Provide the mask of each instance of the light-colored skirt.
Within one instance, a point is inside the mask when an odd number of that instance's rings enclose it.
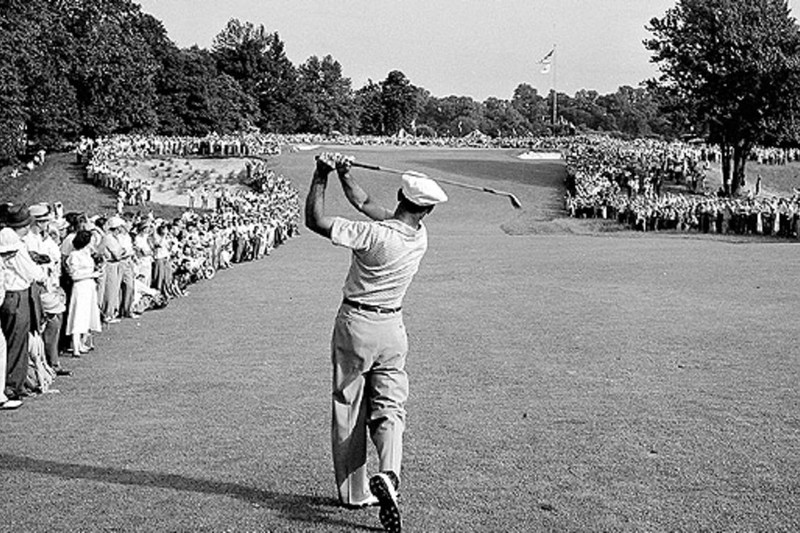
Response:
[[[100,314],[97,297],[97,292],[94,279],[86,279],[75,282],[72,288],[66,331],[68,335],[87,333],[91,331],[101,331],[101,325]]]

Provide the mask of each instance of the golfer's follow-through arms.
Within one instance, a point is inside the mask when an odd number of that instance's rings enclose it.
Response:
[[[392,211],[376,203],[372,198],[354,179],[349,173],[353,160],[351,157],[341,156],[342,162],[336,165],[336,169],[344,192],[349,202],[359,211],[373,220],[385,220],[390,218],[394,215]]]
[[[330,238],[333,217],[325,215],[325,195],[329,174],[335,169],[337,173],[345,195],[350,203],[359,211],[373,220],[385,220],[391,217],[393,213],[388,209],[376,203],[363,188],[358,185],[349,173],[352,158],[333,153],[322,153],[316,157],[316,165],[305,207],[306,226],[311,230],[327,238]]]
[[[330,226],[332,219],[324,216],[324,195],[327,184],[327,177],[332,170],[336,169],[344,192],[350,203],[359,211],[373,220],[385,220],[393,216],[393,212],[375,203],[369,195],[354,181],[349,172],[351,167],[356,167],[403,176],[411,176],[429,179],[425,174],[414,171],[402,171],[386,167],[355,161],[353,157],[334,153],[323,153],[316,156],[317,163],[315,172],[306,206],[306,224],[308,228],[326,237],[330,237]],[[514,209],[520,209],[522,205],[518,198],[512,193],[484,186],[480,186],[438,177],[435,181],[474,191],[508,197]]]
[[[328,177],[332,168],[318,158],[315,170],[313,174],[312,180],[306,200],[305,209],[305,223],[307,228],[323,237],[330,238],[333,224],[333,217],[325,216],[324,200]]]

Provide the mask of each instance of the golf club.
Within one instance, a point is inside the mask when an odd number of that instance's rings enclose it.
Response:
[[[467,189],[508,197],[512,205],[516,209],[522,209],[522,204],[514,194],[507,192],[487,187],[471,185],[438,177],[435,180],[446,184]],[[371,164],[354,161],[350,163],[352,166],[376,171],[400,175],[411,173],[425,177],[427,177],[425,174],[413,171],[403,171]]]

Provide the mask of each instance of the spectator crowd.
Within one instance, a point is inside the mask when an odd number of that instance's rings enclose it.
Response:
[[[429,138],[403,134],[391,136],[322,135],[318,134],[217,136],[211,135],[204,138],[176,138],[119,136],[98,141],[99,149],[83,150],[95,154],[92,160],[102,171],[104,162],[120,160],[123,156],[151,154],[214,154],[228,157],[280,153],[283,146],[311,146],[328,143],[357,146],[423,146],[457,148],[506,148],[561,153],[568,166],[566,208],[570,216],[613,219],[632,228],[644,231],[671,229],[702,232],[770,235],[788,238],[798,237],[800,214],[797,195],[783,198],[761,195],[761,179],[756,180],[746,197],[727,198],[709,189],[706,177],[711,164],[720,162],[719,148],[700,143],[671,142],[649,139],[623,140],[600,135],[559,137],[510,137],[492,138],[477,131],[465,136]],[[152,183],[126,182],[124,177],[109,177],[106,172],[92,173],[90,163],[90,176],[103,175],[104,184],[110,183],[129,204],[142,205],[150,199]],[[748,159],[763,164],[780,165],[800,161],[800,149],[755,147]],[[250,158],[247,163],[247,183],[257,191],[268,191],[276,178],[261,160]],[[188,190],[190,207],[229,204],[232,200],[229,193],[220,189],[198,188]]]
[[[622,141],[604,137],[575,137],[561,143],[567,162],[567,193],[564,206],[572,217],[611,219],[640,231],[673,230],[723,234],[764,235],[790,239],[800,238],[800,196],[796,192],[792,197],[766,196],[761,194],[760,179],[742,197],[726,197],[721,190],[709,190],[705,180],[709,162],[719,157],[714,150],[683,143],[669,143],[653,140]],[[798,160],[798,150],[757,149],[750,155],[753,160],[782,164]],[[669,191],[665,190],[665,183],[680,185]]]
[[[0,205],[0,409],[16,409],[27,396],[49,391],[55,377],[71,375],[61,362],[66,357],[80,358],[95,349],[93,334],[120,321],[167,305],[170,299],[185,295],[189,286],[239,262],[258,260],[298,232],[299,194],[289,180],[268,169],[260,156],[280,153],[282,145],[334,142],[346,145],[396,145],[497,148],[512,148],[561,153],[567,163],[567,190],[565,206],[571,217],[612,219],[642,231],[669,230],[768,235],[800,239],[800,194],[790,197],[760,196],[760,180],[746,197],[728,198],[708,189],[705,178],[710,163],[720,160],[717,150],[704,145],[646,140],[628,141],[599,136],[492,138],[477,134],[459,138],[440,138],[246,134],[225,136],[211,135],[202,138],[143,136],[116,136],[93,141],[84,138],[75,149],[79,162],[86,165],[87,179],[96,185],[118,191],[118,212],[107,214],[65,213],[62,204]],[[119,161],[158,156],[247,157],[245,182],[250,189],[201,188],[199,201],[190,192],[190,206],[180,217],[166,221],[145,208],[151,199],[152,182],[130,179]],[[800,151],[756,148],[750,158],[763,164],[784,164],[800,160]],[[37,153],[33,165],[43,165],[45,153]],[[124,211],[124,205],[139,207],[136,213]]]
[[[115,159],[157,156],[166,156],[235,157],[264,156],[279,155],[284,136],[275,134],[246,133],[227,135],[220,135],[212,133],[203,137],[171,137],[151,135],[115,135],[95,140],[83,137],[76,146],[77,163],[85,163],[87,159],[102,154],[113,155]],[[109,158],[101,155],[102,159],[108,160]]]
[[[186,209],[180,217],[170,220],[155,217],[152,211],[97,214],[66,212],[60,203],[26,205],[0,204],[0,393],[0,409],[18,409],[27,396],[48,392],[57,376],[69,376],[72,372],[64,366],[64,358],[81,358],[95,349],[94,334],[126,318],[137,318],[144,312],[166,306],[170,299],[185,295],[189,286],[235,264],[262,258],[297,233],[299,220],[299,194],[289,180],[273,173],[267,176],[265,166],[257,166],[252,175],[263,186],[226,195],[210,209]],[[88,171],[93,165],[160,144],[142,139],[143,148],[125,143],[114,144],[119,150],[101,149],[78,152]],[[211,153],[219,148],[210,144]]]
[[[155,180],[132,177],[128,169],[128,163],[133,160],[154,157],[178,156],[183,157],[254,157],[276,155],[280,153],[279,137],[274,135],[246,134],[220,136],[213,133],[204,137],[172,137],[137,135],[117,135],[94,140],[85,138],[80,140],[75,150],[78,163],[86,164],[87,180],[97,186],[113,190],[117,195],[117,210],[120,214],[126,206],[144,206],[151,201]],[[211,191],[203,187],[204,194],[222,195],[222,188],[218,187]]]

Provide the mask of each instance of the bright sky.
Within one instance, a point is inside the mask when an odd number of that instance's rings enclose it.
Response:
[[[196,45],[210,49],[213,39],[232,18],[264,25],[268,31],[277,31],[286,45],[287,56],[297,66],[313,55],[331,55],[342,64],[344,75],[351,79],[356,90],[369,80],[382,81],[391,70],[401,70],[413,84],[423,87],[436,96],[463,95],[482,101],[491,96],[510,100],[518,83],[529,83],[545,94],[555,81],[558,91],[573,94],[581,88],[594,89],[603,94],[613,92],[621,85],[636,86],[657,72],[641,42],[650,35],[644,28],[651,18],[662,15],[676,0],[251,0],[138,0],[143,9],[163,22],[172,40],[182,47]],[[556,45],[556,69],[543,75],[537,62],[551,50]],[[798,11],[800,0],[789,0],[795,15]]]

